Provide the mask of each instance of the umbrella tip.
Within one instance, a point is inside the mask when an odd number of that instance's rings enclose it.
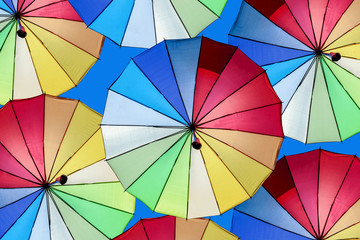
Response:
[[[192,147],[197,150],[201,149],[202,145],[197,137],[193,143],[192,141]]]
[[[27,34],[23,26],[21,26],[21,28],[17,31],[17,35],[21,38],[25,38],[27,35]]]
[[[59,181],[61,185],[64,185],[67,181],[68,177],[67,176],[63,174],[62,176],[61,174]]]
[[[332,61],[337,61],[341,59],[341,54],[337,52],[336,53],[332,52],[330,53]]]

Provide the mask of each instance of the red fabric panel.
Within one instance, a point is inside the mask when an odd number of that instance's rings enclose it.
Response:
[[[325,228],[325,233],[327,233],[330,229],[348,209],[360,199],[360,186],[359,182],[360,170],[360,159],[356,156],[347,173],[344,181],[340,189],[333,205],[327,222]]]
[[[45,95],[41,95],[30,99],[22,100],[13,100],[13,107],[18,121],[23,135],[27,146],[32,157],[43,179],[45,179],[44,154],[44,138],[44,109]]]
[[[307,215],[318,237],[320,235],[318,227],[318,207],[317,203],[318,195],[318,176],[320,156],[320,150],[314,150],[306,153],[293,155],[286,157],[291,174],[294,180],[297,191],[300,199]],[[308,221],[305,219],[300,222]]]
[[[225,129],[242,131],[246,132],[257,133],[275,136],[283,137],[282,127],[281,122],[281,112],[282,108],[281,104],[276,104],[256,109],[233,114],[199,125],[198,128],[206,128]]]
[[[166,216],[158,218],[146,219],[143,220],[143,224],[149,240],[175,240],[175,217],[171,216]]]
[[[139,221],[133,226],[125,232],[113,239],[116,240],[148,240],[144,229],[141,221]]]
[[[30,155],[21,131],[12,106],[12,101],[3,106],[0,110],[0,141],[3,145],[21,164],[38,178],[41,179],[40,175]]]
[[[23,11],[24,15],[24,16],[45,17],[57,18],[61,19],[65,19],[77,21],[82,21],[82,20],[73,8],[68,1],[64,1],[44,0],[36,0]]]
[[[323,230],[332,205],[348,170],[355,156],[350,155],[346,155],[334,153],[322,150],[321,153],[320,169],[319,174],[319,197],[318,199],[320,208],[319,209],[319,215],[320,229]]]
[[[39,187],[40,185],[36,183],[32,182],[26,180],[15,176],[0,170],[0,188],[16,188],[35,187]]]
[[[241,87],[243,86],[260,74],[260,73],[265,71],[250,59],[241,51],[237,49],[216,82],[211,90],[211,91],[206,99],[197,119],[199,120],[207,113],[223,100]],[[253,99],[249,99],[250,102]]]
[[[312,25],[314,30],[315,39],[317,43],[317,46],[319,49],[320,45],[320,41],[323,23],[325,13],[327,4],[329,0],[309,0],[309,8],[311,16]]]
[[[217,42],[203,37],[202,40],[199,59],[197,75],[196,80],[194,101],[193,118],[192,122],[195,122],[195,119],[205,99],[215,82],[226,65],[229,61],[236,49],[236,47],[229,45]]]
[[[244,0],[256,9],[261,13],[268,18],[270,18],[279,8],[285,4],[284,0]]]

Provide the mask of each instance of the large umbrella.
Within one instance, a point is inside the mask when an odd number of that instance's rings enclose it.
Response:
[[[264,70],[253,62],[235,47],[205,38],[198,37],[192,39],[164,41],[134,58],[110,88],[108,95],[102,126],[107,160],[126,190],[141,200],[154,211],[175,216],[190,218],[217,215],[226,211],[252,196],[268,175],[272,172],[283,137],[281,122],[281,103],[272,88]]]
[[[360,99],[359,95],[360,87],[360,47],[359,43],[360,17],[358,13],[360,8],[360,0],[301,0],[297,1],[283,0],[244,0],[237,19],[230,32],[230,43],[238,46],[254,61],[266,69],[270,80],[283,103],[283,125],[285,135],[300,141],[308,143],[319,142],[342,141],[359,132],[360,128]]]
[[[163,216],[163,217],[144,219],[142,219],[131,228],[113,240],[186,240],[238,240],[239,238],[219,226],[211,220],[203,218],[186,220],[186,219],[169,216]]]
[[[104,37],[87,27],[72,7],[67,0],[0,0],[0,104],[4,104],[9,100],[36,96],[44,93],[58,95],[77,85],[99,57]]]
[[[219,18],[223,10],[227,0],[149,0],[129,0],[125,1],[121,0],[69,0],[86,24],[92,29],[106,36],[119,45],[131,47],[149,48],[166,39],[175,39],[195,37],[205,28],[214,21]]]
[[[28,99],[11,101],[0,109],[0,239],[107,239],[115,237],[122,232],[133,215],[135,204],[135,198],[126,193],[109,166],[104,160],[105,154],[100,126],[101,116],[83,104],[79,101],[45,95]]]
[[[360,159],[355,156],[335,153],[323,150],[314,150],[306,153],[286,156],[279,160],[274,171],[253,198],[235,208],[232,227],[232,232],[236,233],[243,240],[258,239],[271,240],[292,239],[296,240],[315,239],[341,240],[346,239],[360,239],[360,186],[358,181],[360,174]],[[248,228],[249,224],[255,226],[255,223],[259,228]]]

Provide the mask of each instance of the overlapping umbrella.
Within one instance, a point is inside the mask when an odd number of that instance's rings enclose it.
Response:
[[[111,87],[108,96],[102,125],[106,154],[108,162],[117,175],[127,192],[131,193],[156,212],[187,218],[217,215],[226,211],[252,196],[267,177],[272,172],[283,137],[281,122],[281,103],[272,88],[264,70],[253,62],[235,47],[205,38],[198,37],[193,39],[165,41],[135,57],[127,66],[124,71]]]
[[[184,240],[235,240],[240,238],[222,228],[212,221],[208,219],[203,218],[186,220],[186,219],[170,216],[165,216],[156,218],[142,219],[126,232],[113,239],[116,240]]]
[[[305,153],[287,156],[279,160],[274,171],[253,198],[235,208],[232,227],[232,231],[244,240],[251,239],[282,240],[329,239],[333,240],[354,239],[360,239],[360,186],[358,181],[360,174],[360,159],[356,156],[335,153],[323,150],[315,150]],[[247,228],[251,225],[259,228]]]
[[[77,85],[99,57],[104,38],[103,36],[88,28],[72,7],[67,0],[0,0],[0,104],[5,104],[8,100],[31,97],[44,93],[58,95]]]
[[[100,125],[102,116],[78,101],[46,95],[42,95],[33,98],[11,101],[0,109],[0,239],[107,239],[115,237],[123,231],[133,215],[135,204],[135,199],[124,191],[120,183],[104,159],[105,155]]]
[[[342,141],[359,132],[360,128],[360,99],[359,95],[360,87],[360,37],[360,17],[358,13],[360,8],[360,1],[356,0],[345,1],[341,0],[301,0],[297,1],[283,0],[244,0],[237,19],[230,32],[230,43],[238,46],[253,60],[264,68],[267,72],[275,90],[283,102],[283,125],[285,135],[300,141],[308,143],[319,142]]]
[[[227,0],[150,0],[129,0],[125,1],[121,0],[69,0],[86,24],[92,29],[106,36],[121,46],[147,48],[151,47],[165,39],[177,39],[193,37],[197,36],[201,31],[214,21],[219,18],[223,10]]]

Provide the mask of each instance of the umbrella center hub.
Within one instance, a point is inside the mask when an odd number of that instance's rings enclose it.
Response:
[[[14,16],[16,20],[20,19],[21,15],[20,12],[16,12],[14,15]]]
[[[50,186],[50,185],[47,181],[45,184],[44,182],[42,186],[44,189],[48,189]]]
[[[190,124],[189,128],[191,132],[192,130],[192,132],[195,131],[196,126],[194,125],[196,124]]]
[[[324,52],[320,49],[315,49],[315,51],[314,51],[316,55],[320,55]]]

